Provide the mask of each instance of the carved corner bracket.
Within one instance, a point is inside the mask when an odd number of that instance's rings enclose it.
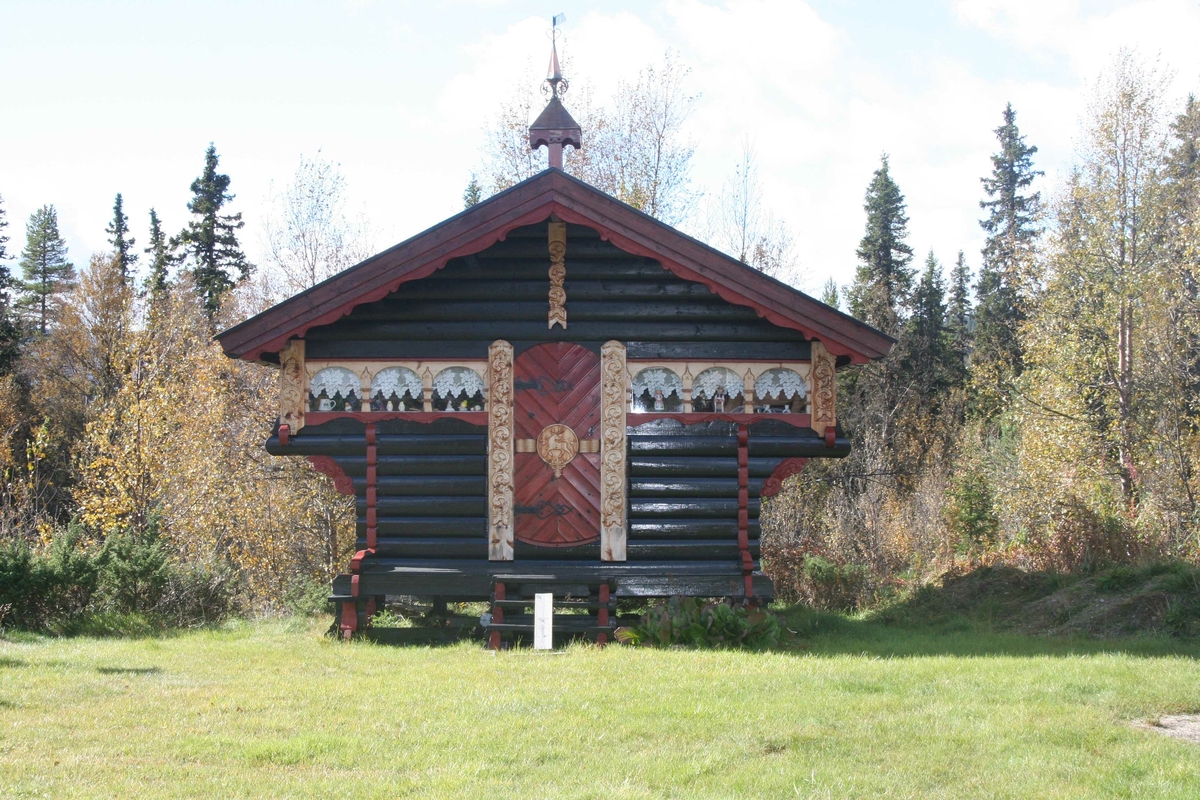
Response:
[[[625,561],[627,532],[626,517],[626,393],[626,347],[618,341],[609,341],[601,347],[601,556],[603,561]]]
[[[514,351],[511,344],[501,339],[489,346],[488,461],[488,514],[489,560],[509,561],[514,558],[513,541],[514,532],[513,511],[514,481],[513,378]]]
[[[766,479],[760,492],[760,497],[764,498],[773,497],[781,491],[783,481],[792,476],[800,473],[805,468],[808,458],[789,458],[777,465],[770,476]]]
[[[344,473],[341,467],[331,456],[308,456],[307,459],[315,470],[333,479],[335,488],[339,493],[351,496],[355,495],[352,479]]]
[[[565,263],[566,241],[566,223],[549,222],[548,244],[551,263],[549,270],[550,287],[549,296],[548,328],[552,328],[558,323],[563,329],[567,329],[566,295],[564,285],[566,272]]]

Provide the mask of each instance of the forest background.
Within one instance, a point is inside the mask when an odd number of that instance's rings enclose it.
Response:
[[[855,444],[851,457],[837,463],[810,463],[764,511],[764,564],[782,596],[828,607],[859,607],[904,587],[986,563],[1068,572],[1161,559],[1200,561],[1196,468],[1200,437],[1200,105],[1167,95],[1168,70],[1123,50],[1095,82],[1066,178],[1046,196],[1032,189],[1042,167],[1011,106],[997,110],[995,155],[980,167],[980,223],[986,238],[982,253],[916,254],[908,241],[906,201],[885,154],[867,183],[857,274],[849,285],[826,284],[822,298],[898,339],[886,360],[840,372],[840,420]],[[276,421],[276,372],[225,358],[212,334],[361,260],[376,250],[368,220],[347,213],[347,186],[335,162],[304,157],[288,185],[273,196],[261,264],[251,264],[238,238],[243,223],[212,145],[191,191],[187,227],[170,236],[153,210],[140,247],[117,193],[107,231],[111,247],[77,267],[62,238],[55,206],[42,206],[27,221],[24,246],[0,210],[0,609],[14,623],[37,627],[99,607],[151,613],[180,622],[319,598],[346,562],[354,539],[353,504],[302,459],[269,458],[261,446]],[[687,119],[695,99],[686,65],[670,52],[601,102],[583,86],[569,101],[587,136],[585,150],[567,153],[567,171],[769,274],[793,280],[798,272],[792,228],[763,203],[754,143],[747,138],[734,171],[719,189],[703,194],[692,184]],[[516,92],[487,122],[487,145],[462,199],[467,207],[544,168],[544,154],[529,153],[523,137],[542,100],[533,87]]]

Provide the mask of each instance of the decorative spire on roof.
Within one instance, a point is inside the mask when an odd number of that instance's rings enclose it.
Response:
[[[550,99],[546,107],[530,127],[530,146],[535,151],[543,145],[547,146],[549,153],[549,167],[563,169],[563,147],[568,144],[579,150],[581,146],[581,129],[563,105],[561,99],[569,87],[569,83],[562,75],[556,50],[557,26],[565,21],[565,14],[557,14],[552,19],[552,53],[545,83],[549,86]]]

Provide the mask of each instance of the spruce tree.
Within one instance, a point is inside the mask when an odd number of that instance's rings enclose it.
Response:
[[[993,168],[991,176],[980,179],[988,199],[980,201],[980,206],[988,215],[979,222],[987,237],[982,252],[983,258],[977,287],[972,375],[976,390],[976,408],[985,417],[994,416],[1000,409],[1013,379],[1022,372],[1023,356],[1018,330],[1025,317],[1021,294],[1023,272],[1029,267],[1039,230],[1038,217],[1041,208],[1040,193],[1027,191],[1041,172],[1034,169],[1032,159],[1038,148],[1026,144],[1017,127],[1013,107],[1008,103],[1003,115],[1003,124],[995,130],[1001,149],[992,156]]]
[[[177,237],[171,240],[171,249],[180,248],[192,259],[192,270],[210,318],[219,310],[222,297],[235,284],[234,273],[238,281],[247,278],[253,267],[242,252],[235,233],[245,225],[240,214],[221,215],[222,208],[236,197],[228,192],[230,177],[217,172],[219,158],[211,142],[206,152],[203,174],[190,184],[193,197],[188,206],[194,217]]]
[[[67,246],[59,232],[56,208],[52,205],[46,205],[34,212],[27,224],[27,244],[22,254],[20,263],[24,279],[20,285],[22,295],[19,304],[32,318],[38,332],[45,336],[55,313],[58,297],[70,289],[75,281],[75,269],[67,257]]]
[[[901,310],[912,288],[912,272],[909,266],[913,251],[905,242],[908,221],[904,196],[890,175],[888,158],[885,153],[867,189],[864,206],[867,216],[866,230],[857,252],[859,263],[855,279],[848,293],[850,310],[855,317],[891,335],[896,335],[900,330]]]
[[[8,224],[6,213],[3,207],[3,197],[0,195],[0,262],[6,261],[9,257],[7,253],[7,244],[9,240],[7,233]],[[5,266],[0,263],[0,267]]]
[[[106,232],[113,237],[108,240],[113,247],[113,254],[128,285],[132,271],[136,264],[138,257],[134,251],[135,239],[129,235],[128,217],[123,210],[123,199],[121,193],[117,193],[115,199],[112,222],[106,228]]]
[[[831,276],[823,286],[822,291],[821,301],[832,308],[840,309],[840,303],[839,288],[837,283]]]
[[[482,188],[478,181],[476,174],[472,173],[470,180],[463,194],[464,209],[470,208],[483,200],[482,192]]]
[[[966,262],[964,253],[960,250],[950,277],[949,293],[947,313],[947,328],[950,340],[950,346],[954,353],[959,367],[955,383],[960,385],[965,380],[967,367],[971,351],[971,334],[972,314],[970,295],[970,270]]]
[[[0,376],[11,374],[14,370],[19,353],[19,345],[21,337],[21,327],[13,309],[11,290],[14,284],[9,266],[5,263],[9,258],[7,251],[7,244],[9,240],[7,233],[8,223],[2,197],[0,195]]]
[[[900,347],[903,353],[902,364],[911,377],[913,386],[917,387],[922,405],[927,406],[934,403],[943,390],[952,384],[955,377],[953,365],[955,357],[948,340],[946,318],[945,288],[939,263],[931,249],[926,259],[923,270],[911,296],[911,313],[907,322]]]
[[[150,259],[150,269],[146,279],[145,288],[153,299],[162,296],[167,290],[168,269],[171,261],[168,243],[155,209],[151,208],[149,213],[150,217],[150,236],[149,245],[144,251]]]

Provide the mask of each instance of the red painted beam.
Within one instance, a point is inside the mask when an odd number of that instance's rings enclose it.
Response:
[[[607,605],[610,599],[610,586],[606,583],[602,583],[599,588],[599,601],[601,605],[597,614],[597,619],[598,625],[603,626],[608,625],[610,620]],[[599,632],[597,636],[597,644],[602,647],[606,645],[607,641],[607,632]]]

